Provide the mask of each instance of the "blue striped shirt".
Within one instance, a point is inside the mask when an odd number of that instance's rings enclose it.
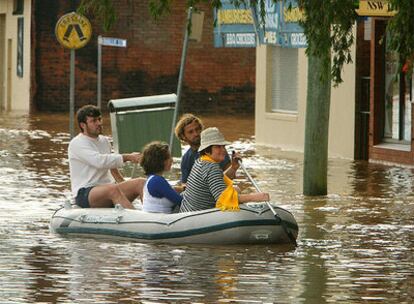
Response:
[[[214,163],[203,161],[197,159],[193,166],[186,185],[186,189],[183,195],[182,203],[180,208],[180,212],[196,211],[214,208],[217,200],[221,194],[227,187],[224,181],[223,172],[218,163]]]

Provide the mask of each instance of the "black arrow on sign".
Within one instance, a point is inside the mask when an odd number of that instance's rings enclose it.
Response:
[[[79,25],[80,24],[70,24],[67,28],[65,33],[63,39],[64,40],[68,42],[69,42],[69,37],[74,28],[76,32],[81,42],[82,41],[88,39],[85,37],[81,28]]]

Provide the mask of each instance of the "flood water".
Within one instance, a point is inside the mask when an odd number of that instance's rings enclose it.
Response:
[[[126,240],[98,238],[64,237],[50,233],[48,225],[52,213],[70,197],[70,184],[66,150],[69,139],[67,116],[59,114],[26,115],[15,112],[0,115],[0,303],[414,303],[414,169],[338,159],[329,160],[329,195],[325,197],[306,198],[301,195],[302,183],[302,154],[259,146],[254,143],[254,117],[205,117],[206,124],[219,126],[227,137],[235,143],[230,148],[239,151],[244,158],[244,164],[264,191],[270,192],[273,202],[293,213],[299,225],[298,247],[274,245],[268,246],[222,246],[146,244]],[[176,162],[168,179],[177,180],[179,175],[179,164]],[[242,188],[253,188],[241,172],[238,181]],[[106,133],[110,132],[107,120]]]

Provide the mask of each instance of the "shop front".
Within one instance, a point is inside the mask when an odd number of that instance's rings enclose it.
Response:
[[[31,0],[7,0],[5,1],[0,1],[0,111],[22,110],[27,111],[30,106],[30,65],[31,51],[30,30]]]
[[[374,162],[386,162],[397,164],[414,165],[414,153],[412,137],[412,124],[413,118],[412,114],[413,90],[412,75],[400,71],[400,67],[405,65],[406,59],[400,57],[399,53],[390,48],[390,35],[387,29],[387,23],[396,14],[387,0],[378,1],[360,1],[360,9],[356,12],[370,21],[365,23],[365,36],[370,36],[369,53],[366,58],[369,63],[369,76],[364,78],[368,80],[360,90],[363,94],[365,88],[365,96],[369,96],[369,104],[366,108],[361,101],[360,108],[364,107],[369,118],[368,132],[367,136],[368,140],[367,159]]]

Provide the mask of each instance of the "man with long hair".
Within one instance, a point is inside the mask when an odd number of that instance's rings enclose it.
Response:
[[[183,156],[181,160],[181,181],[184,185],[186,182],[196,159],[200,157],[198,150],[200,146],[200,135],[204,128],[203,124],[200,118],[192,114],[188,113],[183,115],[182,115],[176,125],[175,132],[176,136],[182,142],[189,145],[190,147]],[[221,168],[229,178],[234,179],[236,175],[236,172],[239,167],[238,161],[241,157],[236,153],[231,160],[227,152],[225,158],[219,165]]]

